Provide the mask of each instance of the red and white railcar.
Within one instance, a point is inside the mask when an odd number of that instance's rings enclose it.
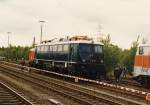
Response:
[[[150,44],[143,44],[139,46],[137,50],[136,56],[135,56],[134,71],[134,75],[135,79],[143,85],[149,85],[150,83]]]
[[[35,58],[35,48],[31,48],[33,49],[30,49],[28,56],[29,61],[29,65],[32,66],[33,66],[33,62]]]

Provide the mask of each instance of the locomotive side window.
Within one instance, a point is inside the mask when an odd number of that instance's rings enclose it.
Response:
[[[45,46],[44,50],[45,52],[49,51],[49,46]]]
[[[96,45],[94,47],[95,53],[102,53],[103,51],[102,50],[102,46]]]
[[[50,52],[54,51],[53,50],[53,46],[50,46],[49,49]]]
[[[54,45],[53,47],[53,51],[56,52],[57,50],[57,45]]]
[[[143,54],[143,47],[139,47],[139,53],[140,55]]]
[[[45,47],[43,46],[41,46],[41,52],[44,52]]]
[[[69,48],[69,44],[65,44],[64,43],[63,48],[62,60],[67,61],[68,61]]]
[[[62,50],[62,45],[58,45],[57,51],[60,52],[62,52],[63,48]]]
[[[69,45],[65,44],[67,45],[64,45],[63,50],[65,52],[69,52]]]

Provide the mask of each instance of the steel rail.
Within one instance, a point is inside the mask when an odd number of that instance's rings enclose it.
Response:
[[[35,105],[28,100],[19,94],[11,88],[5,84],[0,81],[0,94],[1,92],[0,99],[0,104],[4,105],[2,104],[7,104],[10,105],[8,104],[15,105],[21,104],[24,105]]]

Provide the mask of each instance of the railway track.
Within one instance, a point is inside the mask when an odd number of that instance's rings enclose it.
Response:
[[[125,79],[127,80],[121,80],[120,82],[116,82],[116,80],[112,78],[107,81],[105,82],[110,83],[111,83],[124,86],[124,85],[128,85],[128,86],[137,88],[138,89],[142,88],[141,84],[138,83],[130,79],[130,80]],[[13,64],[19,65],[19,63],[17,62],[9,62]],[[146,89],[143,90],[146,91]],[[148,89],[148,91],[149,91],[149,90]]]
[[[0,105],[33,105],[33,104],[23,97],[16,92],[6,85],[4,83],[0,82]]]
[[[107,94],[104,92],[102,92],[95,90],[72,84],[53,79],[49,80],[47,77],[40,75],[22,72],[23,71],[16,70],[14,70],[18,68],[8,67],[9,66],[3,65],[4,66],[0,65],[6,70],[4,70],[2,71],[5,72],[10,75],[14,75],[12,76],[23,79],[26,81],[30,82],[47,90],[54,91],[65,96],[77,101],[84,104],[88,105],[99,104],[99,103],[104,104],[104,103],[110,105],[119,105],[126,104],[139,105],[143,104],[144,105],[144,103],[137,102],[132,100],[121,97],[117,97],[109,94]],[[6,69],[10,68],[8,72]]]
[[[109,79],[111,80],[107,81],[107,83],[111,83],[124,86],[128,86],[132,88],[133,87],[137,88],[138,89],[142,89],[143,88],[144,89],[141,84],[140,84],[133,80],[129,79],[124,79],[118,82],[117,83],[115,79]]]
[[[32,74],[33,75],[28,74],[24,72],[16,71],[18,70],[13,70],[13,71],[9,69],[9,71],[6,71],[6,67],[5,69],[3,72],[4,72],[19,79],[23,79],[23,80],[31,83],[48,91],[52,91],[62,95],[78,102],[85,105],[95,105],[93,104],[99,105],[103,104],[110,105],[121,105],[121,103],[117,102],[116,102],[113,100],[107,97],[107,98],[103,96],[99,97],[94,94],[92,94],[90,90],[86,89],[85,91],[85,89],[81,89],[81,87],[77,87],[72,85],[70,88],[70,85],[63,83],[58,82],[60,83],[57,82],[59,81],[49,80],[47,79],[36,75],[36,76]]]

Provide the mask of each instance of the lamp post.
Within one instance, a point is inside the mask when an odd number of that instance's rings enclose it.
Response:
[[[43,29],[43,23],[46,22],[41,20],[39,21],[41,24],[41,32],[40,43],[42,43],[42,39]]]
[[[8,48],[7,53],[7,59],[9,59],[9,51],[10,43],[9,45],[10,41],[9,43],[10,39],[10,36],[11,32],[7,32],[8,36],[8,45],[7,50]]]
[[[10,47],[10,36],[11,32],[7,32],[8,36],[8,47]]]

